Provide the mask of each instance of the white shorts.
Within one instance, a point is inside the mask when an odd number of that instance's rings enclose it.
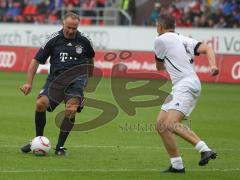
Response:
[[[173,109],[181,112],[186,116],[184,117],[189,117],[191,113],[196,105],[198,98],[199,95],[197,95],[197,96],[187,89],[183,88],[184,89],[177,88],[175,89],[174,89],[166,99],[164,103],[161,108],[163,110],[167,112],[169,111],[167,110]]]

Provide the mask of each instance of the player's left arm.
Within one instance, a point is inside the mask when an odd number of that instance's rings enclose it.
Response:
[[[166,54],[166,47],[165,49],[164,41],[162,39],[158,38],[157,37],[154,43],[155,55],[156,67],[158,71],[161,70],[165,70],[164,61]]]
[[[219,70],[216,64],[216,59],[215,54],[212,48],[213,47],[211,47],[205,43],[201,43],[198,47],[196,51],[199,54],[205,54],[207,55],[210,68],[210,72],[212,76],[215,76],[219,74]]]

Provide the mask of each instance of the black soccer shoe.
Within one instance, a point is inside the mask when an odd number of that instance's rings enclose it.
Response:
[[[27,144],[22,147],[21,146],[21,151],[24,153],[29,153],[31,151],[30,146],[31,148],[31,144],[29,143]]]
[[[201,152],[201,158],[199,162],[199,166],[206,166],[204,165],[208,164],[209,160],[212,159],[216,159],[217,155],[218,154],[212,151],[204,151],[206,152]]]
[[[171,166],[166,170],[162,171],[164,173],[185,173],[185,168],[180,169],[176,169]]]
[[[60,147],[55,149],[55,154],[59,156],[66,156],[66,151],[64,150],[68,150],[67,149],[63,147]]]

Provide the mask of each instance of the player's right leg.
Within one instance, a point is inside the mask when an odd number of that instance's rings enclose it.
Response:
[[[43,95],[44,96],[41,96],[37,99],[36,104],[35,120],[36,136],[36,137],[39,136],[43,136],[44,129],[46,122],[46,111],[49,105],[49,98],[47,96]]]
[[[49,100],[47,96],[43,95],[44,96],[39,96],[37,100],[36,101],[35,121],[36,138],[38,136],[43,136],[44,129],[46,122],[46,109],[48,108],[49,104]],[[27,153],[31,151],[30,147],[31,147],[30,143],[29,143],[20,148],[23,153]]]
[[[175,136],[172,132],[168,130],[168,112],[161,110],[157,118],[157,120],[156,129],[159,134],[161,137],[165,147],[168,153],[170,158],[171,166],[165,171],[164,172],[180,173],[184,173],[185,172],[185,168],[184,168],[182,159],[180,155],[179,154],[175,138]]]

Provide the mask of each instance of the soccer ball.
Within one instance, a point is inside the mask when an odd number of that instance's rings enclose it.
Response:
[[[31,145],[31,149],[34,155],[39,156],[44,156],[48,154],[51,148],[51,146],[50,142],[48,138],[43,136],[40,136],[36,137],[32,140]]]

